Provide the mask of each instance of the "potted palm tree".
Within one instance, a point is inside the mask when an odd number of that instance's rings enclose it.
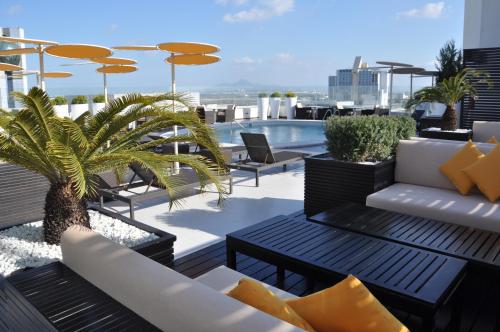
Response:
[[[297,103],[297,94],[293,92],[289,92],[285,93],[285,95],[286,99],[285,100],[285,107],[286,115],[287,119],[294,119],[295,117],[295,107]]]
[[[45,176],[50,183],[45,202],[45,215],[43,223],[45,241],[50,244],[58,244],[62,233],[71,225],[82,225],[90,228],[86,198],[95,193],[95,175],[108,170],[122,171],[132,163],[137,163],[154,174],[161,186],[165,187],[171,199],[175,199],[175,187],[177,183],[169,178],[168,170],[174,162],[179,162],[194,169],[202,185],[209,181],[214,184],[221,199],[225,191],[217,177],[217,172],[224,167],[224,162],[213,130],[200,121],[195,112],[191,111],[174,113],[171,103],[165,103],[166,100],[175,100],[179,104],[187,104],[183,97],[170,94],[155,96],[144,96],[137,94],[131,94],[111,101],[101,112],[94,116],[87,112],[83,114],[76,120],[56,116],[48,95],[42,90],[36,87],[31,89],[27,95],[15,93],[17,99],[24,107],[16,115],[0,110],[0,160],[20,166]],[[208,149],[213,157],[209,160],[201,156],[192,154],[166,155],[157,154],[151,151],[152,147],[177,141],[195,143]],[[179,125],[187,129],[188,134],[167,138],[161,138],[145,143],[139,143],[140,138],[151,132],[174,126]],[[127,130],[128,124],[144,117],[151,119],[132,130]]]
[[[281,101],[281,93],[277,92],[275,92],[271,94],[270,99],[270,106],[271,118],[273,119],[277,119],[279,118],[279,114]]]
[[[67,99],[65,97],[61,96],[55,96],[51,101],[52,104],[57,115],[61,117],[69,117],[69,112]]]
[[[71,99],[70,114],[71,118],[75,120],[76,119],[89,110],[88,100],[86,96],[82,95],[78,95],[78,96],[73,97],[72,101]]]
[[[105,96],[102,94],[98,95],[97,95],[92,98],[92,110],[93,114],[97,114],[99,112],[104,109],[105,103]]]
[[[415,92],[414,97],[407,102],[407,108],[428,102],[429,103],[437,102],[446,105],[446,110],[444,111],[441,123],[441,131],[453,131],[457,130],[457,104],[467,95],[473,98],[477,98],[475,85],[480,84],[486,84],[491,88],[492,84],[488,74],[467,68],[462,70],[455,75],[444,79],[433,87],[426,87]]]
[[[259,118],[262,120],[267,120],[269,107],[269,95],[266,93],[259,93],[258,98],[258,108]]]

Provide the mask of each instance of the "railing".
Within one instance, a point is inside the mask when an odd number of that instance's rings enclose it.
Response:
[[[247,129],[249,127],[246,127],[242,124],[238,122],[235,120],[234,120],[230,122],[230,143],[233,143],[233,123],[238,125],[239,127],[243,129]]]

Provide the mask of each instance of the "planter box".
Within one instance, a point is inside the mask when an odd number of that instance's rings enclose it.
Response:
[[[104,108],[106,104],[104,103],[92,103],[92,114],[95,115],[104,109]]]
[[[367,196],[388,186],[394,183],[394,172],[395,160],[393,159],[372,164],[366,164],[346,162],[333,159],[328,153],[304,158],[305,160],[305,187],[304,208],[306,216],[311,216],[333,207],[335,204],[343,202],[354,202],[365,204]]]
[[[297,97],[287,97],[285,100],[285,111],[286,111],[285,115],[287,119],[295,119],[295,107],[297,104]]]
[[[420,137],[426,138],[437,139],[451,140],[462,141],[467,141],[471,139],[473,134],[471,129],[458,129],[454,131],[444,131],[438,128],[427,128],[420,131]]]
[[[54,109],[56,113],[57,116],[62,117],[69,117],[69,108],[67,104],[65,105],[54,105]]]
[[[70,107],[70,116],[73,120],[76,119],[81,115],[86,112],[89,111],[89,105],[87,104],[71,104]]]
[[[270,97],[270,108],[271,118],[274,119],[278,119],[279,117],[280,112],[281,98],[276,97],[272,97],[271,99]]]
[[[259,98],[258,99],[258,109],[259,119],[262,120],[267,120],[269,109],[269,98],[267,97],[261,97]]]

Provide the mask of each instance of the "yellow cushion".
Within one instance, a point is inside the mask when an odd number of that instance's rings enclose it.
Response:
[[[302,298],[286,300],[287,302],[299,315],[309,322],[316,331],[322,332],[409,332],[409,330],[392,315],[370,292],[356,277],[350,275],[341,282],[327,289]]]
[[[498,142],[495,136],[492,136],[487,142],[487,143],[494,144],[498,144]]]
[[[226,294],[237,300],[284,321],[310,332],[316,332],[307,321],[302,318],[285,302],[279,298],[271,291],[266,288],[259,282],[249,279],[244,278],[239,281],[238,285]]]
[[[466,195],[474,186],[474,182],[462,170],[474,163],[484,156],[482,152],[470,141],[468,141],[461,150],[454,155],[446,162],[439,167],[440,172],[444,174],[449,179],[462,195]]]
[[[497,144],[495,148],[487,155],[463,170],[477,186],[482,193],[492,202],[496,202],[500,196],[500,144]]]

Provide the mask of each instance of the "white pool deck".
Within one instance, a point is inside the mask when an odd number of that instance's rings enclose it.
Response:
[[[261,173],[260,186],[256,188],[254,174],[249,172],[232,171],[234,182],[233,193],[227,197],[222,206],[217,206],[218,194],[211,192],[192,196],[182,199],[182,207],[174,207],[169,212],[169,206],[166,198],[147,202],[136,206],[134,219],[177,236],[174,246],[175,257],[179,258],[214,243],[225,239],[226,234],[278,215],[286,215],[303,209],[304,181],[304,172],[303,161],[290,166],[286,172],[282,172],[281,167]],[[104,207],[128,217],[128,205],[118,202],[109,202]],[[324,149],[319,147],[300,151],[319,153]]]

